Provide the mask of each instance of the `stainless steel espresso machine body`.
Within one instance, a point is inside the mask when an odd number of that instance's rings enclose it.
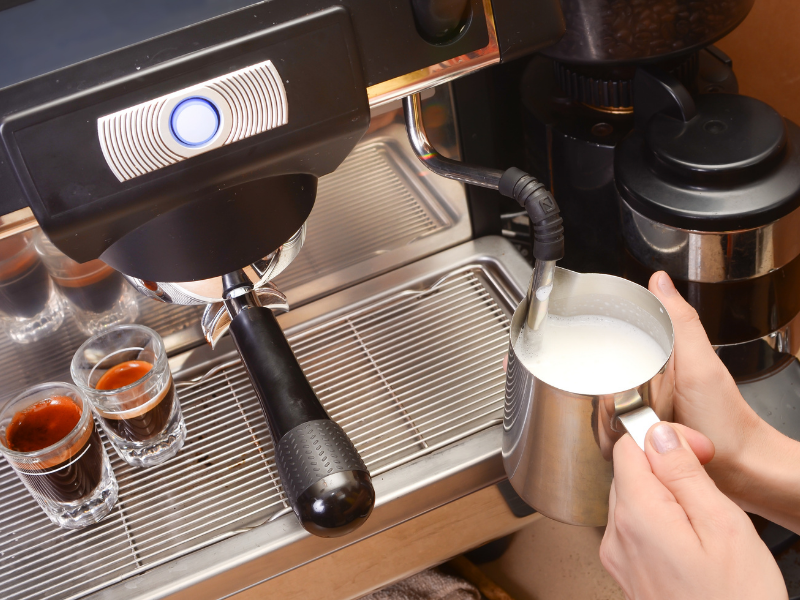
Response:
[[[10,68],[1,91],[3,151],[0,161],[0,211],[6,214],[28,207],[53,244],[78,263],[99,258],[122,273],[144,294],[171,304],[210,304],[203,322],[209,342],[230,331],[270,425],[279,474],[291,506],[307,531],[325,537],[344,535],[364,523],[376,500],[367,467],[342,429],[325,413],[270,309],[285,308],[285,298],[269,283],[294,257],[302,245],[319,178],[336,170],[369,127],[371,108],[503,60],[531,52],[559,35],[562,21],[556,3],[539,2],[528,5],[486,1],[393,3],[353,0],[342,4],[324,1],[259,3],[248,7],[226,6],[217,15],[188,2],[167,8],[153,2],[136,8],[149,17],[139,24],[120,3],[85,4],[81,9],[108,24],[95,38],[80,45],[84,15],[73,7],[68,15],[36,1],[7,10],[7,31],[30,30],[27,40],[12,36],[8,46],[21,60]],[[507,194],[538,198],[544,193],[540,186],[529,189],[520,172],[506,182]],[[55,29],[65,43],[62,56],[48,37]],[[521,33],[515,23],[526,18],[531,24]]]

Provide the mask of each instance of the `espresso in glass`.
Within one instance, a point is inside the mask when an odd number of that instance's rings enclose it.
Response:
[[[38,233],[35,242],[36,250],[44,263],[58,291],[67,300],[79,329],[86,334],[91,335],[113,325],[133,322],[138,315],[138,307],[135,290],[126,282],[121,274],[98,259],[79,264],[61,252],[43,233]]]
[[[89,400],[108,438],[121,458],[133,466],[147,467],[160,464],[177,454],[185,440],[186,430],[162,339],[154,330],[138,325],[118,325],[93,336],[80,347],[73,358],[71,369],[73,379]]]
[[[117,485],[99,434],[91,414],[91,409],[75,386],[62,383],[47,383],[30,389],[4,405],[0,414],[0,449],[23,483],[54,523],[67,528],[79,528],[98,521],[112,510],[118,494]]]
[[[32,342],[41,339],[59,327],[64,319],[64,310],[59,296],[56,292],[48,272],[36,251],[33,241],[36,235],[34,232],[25,232],[0,240],[0,316],[10,337],[15,341],[22,343]]]
[[[68,301],[82,310],[97,313],[102,313],[111,309],[119,299],[126,283],[121,274],[101,261],[97,260],[82,264],[75,264],[65,270],[65,276],[53,275],[53,280],[57,288]]]
[[[119,438],[131,441],[145,442],[159,435],[166,427],[172,414],[175,401],[175,387],[171,379],[168,386],[141,405],[122,412],[110,413],[98,409],[98,414],[106,428],[113,431]],[[153,365],[147,361],[133,360],[120,363],[105,372],[96,384],[96,389],[102,391],[116,390],[130,386],[141,380],[153,369]]]

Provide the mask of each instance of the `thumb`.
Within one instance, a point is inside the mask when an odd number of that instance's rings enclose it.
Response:
[[[713,352],[708,337],[694,308],[686,302],[675,287],[670,277],[663,270],[653,274],[650,279],[648,288],[665,306],[674,325],[676,342],[685,340],[687,348],[697,345]]]
[[[721,494],[702,466],[689,444],[678,428],[662,421],[650,428],[645,443],[646,454],[654,475],[672,494],[683,509],[696,531],[716,505]]]
[[[719,387],[719,382],[724,382],[727,391],[731,392],[735,385],[732,378],[715,352],[702,325],[696,310],[683,299],[666,273],[662,271],[654,273],[649,282],[649,289],[665,306],[673,323],[674,329],[674,345],[676,376],[676,386],[685,391],[689,390],[703,394],[719,391],[710,387]]]

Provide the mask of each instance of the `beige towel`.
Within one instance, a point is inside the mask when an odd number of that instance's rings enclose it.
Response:
[[[481,595],[478,589],[466,580],[446,574],[434,569],[429,569],[362,598],[362,600],[481,600]]]

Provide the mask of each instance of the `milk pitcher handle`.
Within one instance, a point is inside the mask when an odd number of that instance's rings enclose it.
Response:
[[[650,406],[643,406],[620,415],[617,418],[626,431],[632,437],[639,447],[643,450],[647,431],[656,423],[661,422],[655,411]]]

